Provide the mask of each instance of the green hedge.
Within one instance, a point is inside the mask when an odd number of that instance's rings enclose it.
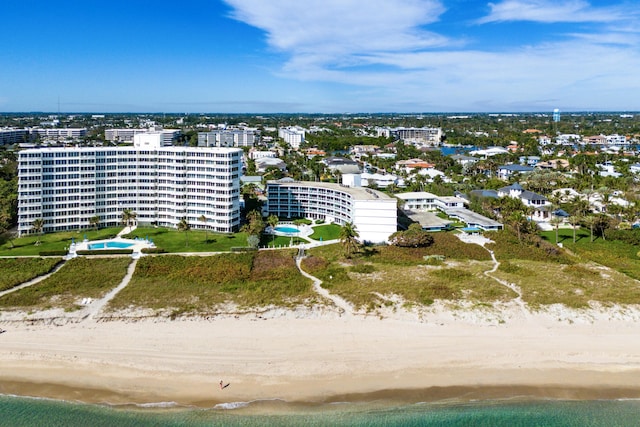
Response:
[[[39,252],[39,256],[66,256],[68,252],[65,250],[44,250],[46,251],[41,251]]]
[[[143,253],[148,254],[153,254],[164,253],[168,252],[166,250],[162,248],[155,247],[153,248],[144,248],[140,251]]]
[[[101,250],[84,250],[76,251],[76,255],[129,255],[133,253],[133,249],[103,249]]]

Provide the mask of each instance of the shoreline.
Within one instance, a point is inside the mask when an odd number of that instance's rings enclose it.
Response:
[[[574,317],[571,322],[558,320],[557,313],[537,313],[522,317],[513,312],[504,324],[471,316],[456,318],[449,312],[436,312],[421,321],[407,319],[326,315],[256,318],[251,316],[202,319],[119,321],[85,321],[58,326],[0,321],[6,333],[0,335],[0,394],[122,406],[174,402],[179,407],[211,408],[218,404],[276,399],[289,404],[314,404],[384,401],[404,403],[509,399],[515,396],[534,399],[640,399],[640,324],[633,319],[599,319]],[[219,389],[219,380],[232,383],[226,390]]]

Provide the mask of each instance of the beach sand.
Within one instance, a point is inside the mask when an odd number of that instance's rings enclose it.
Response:
[[[578,312],[555,307],[542,313],[519,313],[517,307],[508,307],[496,312],[440,309],[417,317],[409,313],[396,313],[383,316],[340,316],[334,313],[272,311],[269,315],[222,316],[210,318],[120,320],[110,321],[86,319],[77,323],[23,322],[0,317],[0,325],[7,332],[0,334],[0,393],[114,404],[173,402],[182,405],[209,407],[221,402],[245,402],[263,399],[280,399],[290,402],[370,401],[380,399],[419,401],[521,397],[538,397],[582,399],[640,398],[640,350],[638,309],[603,309]],[[220,380],[231,385],[221,391]]]

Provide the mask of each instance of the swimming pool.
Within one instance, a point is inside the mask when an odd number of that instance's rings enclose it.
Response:
[[[132,247],[135,244],[123,242],[108,241],[110,242],[103,242],[91,244],[87,245],[89,250],[110,249],[123,249]]]
[[[274,231],[284,233],[297,233],[300,231],[296,228],[285,226],[278,226],[276,227],[275,227]]]

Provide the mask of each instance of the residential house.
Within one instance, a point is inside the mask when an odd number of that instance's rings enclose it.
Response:
[[[521,165],[515,164],[511,164],[509,165],[503,165],[498,167],[497,173],[498,177],[504,180],[508,180],[509,178],[513,176],[530,172],[534,170],[534,168],[530,166]]]

